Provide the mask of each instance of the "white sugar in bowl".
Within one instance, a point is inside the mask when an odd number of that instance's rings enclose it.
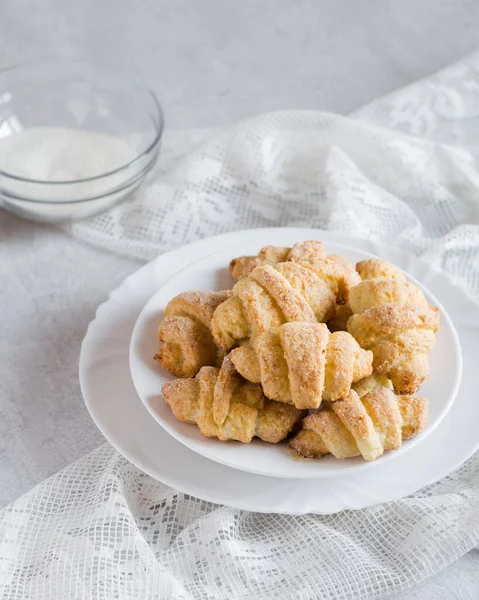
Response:
[[[163,112],[154,93],[131,76],[99,67],[76,63],[45,63],[27,64],[0,71],[0,206],[19,215],[36,220],[54,222],[81,219],[105,210],[129,196],[142,182],[157,160],[164,124]]]

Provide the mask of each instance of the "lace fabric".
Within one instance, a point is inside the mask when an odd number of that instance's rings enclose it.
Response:
[[[440,571],[476,545],[479,538],[479,460],[476,456],[450,476],[404,499],[359,511],[346,511],[330,516],[307,515],[300,517],[251,513],[209,503],[178,492],[150,478],[106,444],[37,487],[3,511],[0,529],[0,588],[4,585],[2,598],[48,600],[69,598],[96,599],[201,600],[302,598],[326,600],[380,598],[413,585]]]
[[[249,513],[215,505],[178,492],[146,476],[106,444],[38,486],[0,513],[0,588],[4,599],[52,600],[56,598],[195,599],[380,598],[425,580],[477,545],[479,537],[479,456],[475,456],[450,476],[402,500],[356,512],[346,511],[335,515],[295,517]],[[160,164],[136,199],[92,220],[70,226],[72,234],[121,253],[147,259],[182,244],[222,232],[261,226],[314,226],[397,245],[448,272],[479,300],[479,175],[477,169],[479,121],[479,53],[454,66],[378,101],[347,118],[316,112],[283,112],[263,115],[219,131],[171,133],[166,139]]]

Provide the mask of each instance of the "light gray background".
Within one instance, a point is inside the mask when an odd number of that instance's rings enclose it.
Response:
[[[284,108],[310,108],[346,113],[383,94],[433,72],[475,50],[479,40],[479,2],[463,0],[294,0],[142,0],[81,0],[5,0],[0,3],[0,68],[32,58],[84,59],[126,68],[149,82],[162,99],[170,129],[217,126],[263,111]],[[140,264],[81,244],[55,228],[27,223],[0,211],[0,505],[8,503],[40,481],[102,443],[103,438],[92,423],[81,400],[77,372],[80,342],[99,302]],[[475,550],[429,582],[397,597],[404,599],[463,599],[479,597],[479,552]]]

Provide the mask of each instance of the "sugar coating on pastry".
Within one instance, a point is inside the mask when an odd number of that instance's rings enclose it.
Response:
[[[439,310],[429,305],[422,291],[407,279],[402,271],[387,261],[376,259],[360,261],[354,268],[346,257],[326,254],[323,243],[314,240],[298,242],[291,247],[266,246],[255,256],[239,257],[230,262],[230,272],[237,282],[230,292],[187,292],[176,297],[168,304],[158,332],[162,344],[155,358],[164,368],[181,378],[163,385],[164,399],[178,419],[196,425],[204,436],[249,443],[255,436],[270,443],[278,443],[295,430],[307,408],[316,411],[302,420],[300,429],[289,442],[290,448],[300,457],[317,458],[330,453],[341,459],[360,455],[366,460],[375,460],[387,450],[398,450],[403,440],[416,435],[426,427],[428,412],[428,401],[414,394],[429,373],[428,353],[434,345],[439,323]]]
[[[379,278],[371,280],[365,280],[360,283],[351,290],[349,304],[353,314],[361,314],[373,306],[375,307],[392,303],[396,303],[402,305],[407,304],[422,307],[428,307],[427,301],[423,293],[418,287],[411,283],[394,279]]]
[[[231,275],[235,281],[238,281],[244,277],[246,277],[258,266],[266,264],[274,264],[286,261],[290,252],[290,248],[277,246],[265,246],[260,251],[257,256],[243,256],[232,259],[229,266]]]
[[[402,419],[402,431],[403,439],[408,439],[415,436],[423,430],[427,426],[428,410],[428,403],[427,399],[423,397],[403,395],[404,396],[399,396],[398,402]]]
[[[284,316],[285,322],[296,321],[305,321],[316,322],[315,312],[303,294],[307,293],[310,289],[308,283],[313,279],[314,275],[298,265],[285,263],[280,263],[275,267],[268,265],[258,267],[251,273],[250,277],[256,282],[266,289]],[[308,278],[308,282],[304,283],[304,278]],[[316,299],[316,295],[312,298]]]
[[[180,294],[171,300],[167,305],[165,309],[165,316],[187,316],[203,324],[206,328],[210,328],[211,319],[216,307],[232,295],[230,290],[218,291],[220,292],[202,291],[190,291]]]
[[[303,419],[302,429],[290,442],[290,448],[301,456],[309,458],[318,458],[329,453],[340,459],[361,456],[366,460],[375,460],[387,450],[397,450],[401,445],[403,440],[418,434],[425,426],[427,421],[428,405],[426,398],[407,396],[396,396],[393,391],[380,385],[360,398],[353,389],[345,398],[330,404]]]
[[[244,256],[233,259],[230,264],[230,271],[233,277],[237,281],[251,274],[257,266],[266,265],[273,265],[283,262],[293,262],[308,268],[315,272],[325,281],[336,296],[339,304],[345,303],[348,297],[349,289],[361,280],[360,276],[346,257],[333,254],[327,256],[322,242],[314,240],[296,242],[291,248],[272,246],[266,246],[255,256]]]
[[[234,286],[232,297],[223,303],[215,310],[211,323],[213,337],[217,345],[226,352],[239,345],[247,338],[255,338],[288,322],[315,322],[328,320],[335,308],[335,297],[329,286],[316,273],[300,265],[291,262],[256,267],[248,277],[242,279]]]
[[[287,373],[285,381],[289,383],[289,395],[293,404],[298,408],[315,408],[320,405],[325,384],[325,379],[327,352],[329,336],[326,325],[320,324],[287,323],[278,330],[280,346],[284,355]],[[261,368],[265,360],[260,360],[260,370],[265,371]]]
[[[401,271],[386,261],[372,259],[358,263],[357,268],[363,281],[349,291],[349,304],[352,314],[348,320],[347,328],[362,347],[371,350],[374,356],[373,367],[376,373],[389,376],[397,393],[404,394],[411,394],[417,391],[429,373],[428,353],[435,345],[435,334],[439,327],[439,310],[435,307],[429,306],[423,292],[416,286],[407,280]]]
[[[313,322],[326,322],[341,312],[336,307],[347,303],[350,289],[362,280],[347,258],[336,255],[326,255],[323,244],[314,240],[295,243],[292,248],[266,246],[255,256],[246,256],[233,259],[230,264],[230,270],[233,276],[238,282],[233,289],[233,299],[220,306],[213,317],[212,330],[216,344],[226,352],[238,345],[241,340],[263,334],[284,323],[304,321]]]
[[[304,260],[298,261],[298,264],[309,269],[318,275],[322,280],[326,282],[335,295],[337,304],[343,304],[347,302],[349,297],[349,290],[361,281],[359,274],[354,269],[347,259],[343,259],[347,262],[340,261],[336,255],[329,255],[323,259],[317,260]]]
[[[325,324],[299,323],[287,323],[254,339],[252,348],[238,348],[233,350],[229,356],[237,371],[245,378],[256,383],[261,382],[265,396],[280,402],[292,403],[299,409],[311,409],[319,407],[323,399],[333,401],[347,395],[353,382],[358,381],[372,373],[372,353],[362,349],[353,337],[346,332],[330,333]]]
[[[237,374],[226,358],[221,368],[209,367],[202,367],[194,379],[178,379],[163,385],[164,399],[177,419],[190,423],[195,423],[203,435],[217,438],[223,441],[235,440],[249,444],[255,436],[269,443],[278,443],[288,435],[302,415],[301,411],[290,405],[282,405],[266,398],[259,385],[247,382]],[[215,414],[221,416],[221,424],[215,420]]]
[[[377,258],[378,259],[368,259],[361,261],[356,264],[356,270],[363,280],[368,279],[382,278],[395,279],[405,282],[408,280],[402,271],[391,263],[385,260]]]
[[[162,344],[154,358],[168,371],[178,377],[193,377],[202,366],[215,365],[222,357],[214,341],[210,330],[211,320],[214,312],[217,307],[231,296],[231,291],[212,292],[192,291],[180,294],[170,301],[165,310],[165,315],[158,329],[158,337]]]
[[[311,241],[297,242],[292,248],[277,246],[266,246],[261,249],[257,256],[244,256],[233,259],[230,263],[230,272],[233,278],[238,281],[242,278],[247,276],[258,266],[266,264],[275,264],[289,260],[308,259],[318,259],[326,257],[323,243],[313,240]]]

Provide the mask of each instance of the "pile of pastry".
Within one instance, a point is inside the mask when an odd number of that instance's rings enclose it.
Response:
[[[326,254],[322,243],[317,241],[297,242],[292,248],[266,246],[255,256],[243,256],[230,261],[230,272],[236,283],[229,292],[188,291],[174,298],[167,305],[159,330],[160,348],[155,358],[163,368],[179,378],[163,386],[164,399],[178,419],[196,425],[204,436],[249,443],[255,437],[272,444],[287,440],[291,450],[300,457],[316,458],[330,453],[339,459],[360,456],[373,461],[386,451],[398,449],[404,440],[417,434],[427,425],[428,401],[416,394],[429,372],[428,352],[432,349],[439,326],[439,310],[429,305],[422,291],[410,282],[399,269],[384,260],[372,259],[359,262],[355,267],[343,256]]]

